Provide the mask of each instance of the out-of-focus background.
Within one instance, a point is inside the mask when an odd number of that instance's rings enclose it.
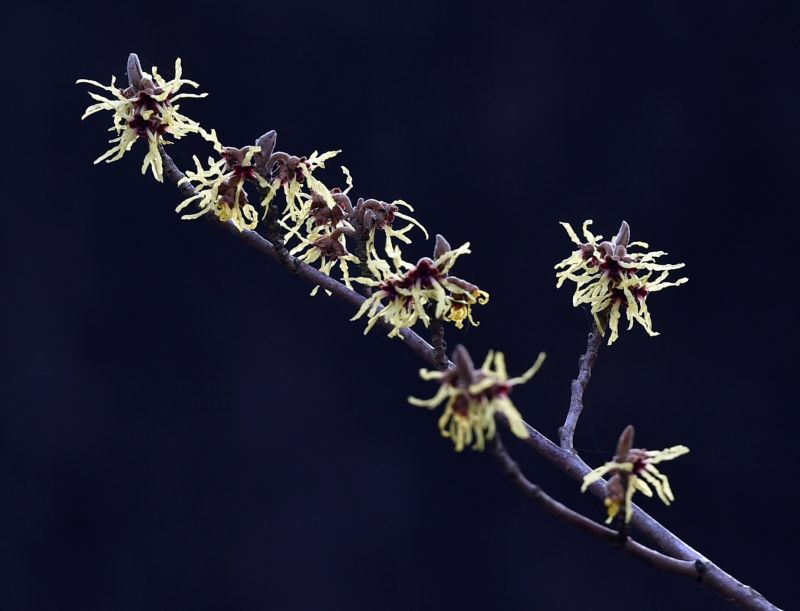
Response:
[[[307,286],[209,223],[181,221],[173,210],[180,200],[176,189],[139,175],[141,144],[116,164],[91,166],[110,138],[108,113],[78,120],[90,99],[77,77],[124,83],[125,60],[131,50],[169,77],[176,57],[209,98],[183,102],[183,111],[237,147],[270,129],[278,130],[278,148],[299,155],[336,148],[356,179],[353,195],[410,201],[419,220],[457,245],[470,240],[474,255],[460,259],[456,272],[491,292],[491,303],[475,312],[482,326],[447,334],[480,358],[490,347],[505,351],[512,374],[527,369],[541,349],[549,354],[540,375],[512,396],[526,419],[550,437],[562,421],[589,323],[585,312],[572,308],[570,289],[556,290],[552,266],[572,250],[559,221],[595,220],[595,231],[611,236],[625,218],[634,236],[686,264],[689,284],[651,296],[649,303],[659,337],[650,338],[638,327],[600,354],[575,442],[589,464],[607,461],[623,426],[635,423],[638,443],[650,449],[685,443],[693,452],[665,466],[678,500],[670,509],[650,500],[644,507],[713,560],[787,609],[798,602],[789,559],[797,552],[797,247],[800,7],[789,2],[533,3],[326,3],[73,5],[30,1],[7,8],[5,74],[5,214],[0,226],[4,318],[0,403],[0,601],[9,610],[270,609],[728,609],[722,598],[688,580],[657,572],[546,515],[511,486],[488,454],[455,451],[437,432],[437,414],[407,405],[407,395],[428,396],[436,389],[417,378],[418,360],[378,328],[365,339],[349,308],[325,296],[310,298]],[[510,438],[509,447],[531,478],[560,500],[600,520],[603,505]],[[169,148],[180,167],[211,150],[192,135]],[[432,250],[417,234],[410,258]],[[326,181],[338,183],[338,163],[330,163]]]

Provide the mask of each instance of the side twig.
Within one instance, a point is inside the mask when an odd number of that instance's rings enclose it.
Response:
[[[663,570],[696,579],[702,574],[695,563],[687,560],[681,560],[668,556],[634,541],[627,537],[620,537],[620,533],[594,521],[571,509],[549,496],[537,485],[530,482],[522,472],[518,464],[508,453],[498,433],[493,444],[493,452],[511,481],[548,513],[577,527],[597,538],[627,552],[650,565]]]
[[[697,565],[701,583],[714,590],[724,598],[742,609],[762,611],[779,611],[778,607],[769,602],[761,593],[739,581],[716,565],[640,508],[635,505],[632,523],[634,528],[645,536],[662,552],[681,560],[693,561]],[[560,470],[580,482],[592,469],[574,452],[563,449],[528,424],[524,423],[529,434],[528,438],[522,440],[541,456],[550,462]],[[606,499],[606,481],[600,480],[589,487],[589,491],[599,498]],[[498,418],[508,427],[506,420],[501,414]]]
[[[588,336],[586,352],[579,358],[579,369],[577,377],[571,382],[571,393],[569,409],[563,426],[558,431],[561,447],[574,453],[574,435],[578,420],[583,410],[583,396],[591,376],[592,368],[603,340],[597,325],[593,321],[591,330]]]

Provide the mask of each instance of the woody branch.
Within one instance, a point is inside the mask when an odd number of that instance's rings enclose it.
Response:
[[[632,525],[656,546],[660,552],[626,538],[622,549],[660,569],[694,578],[742,609],[763,610],[777,609],[758,592],[735,579],[686,543],[638,507],[634,507]],[[580,480],[591,470],[573,450],[571,440],[576,422],[582,408],[582,395],[588,381],[599,343],[592,351],[595,339],[590,335],[587,351],[582,358],[579,373],[573,385],[569,416],[565,425],[570,442],[561,448],[528,424],[524,423],[529,435],[524,441],[540,455],[569,476]],[[504,469],[514,483],[539,504],[556,516],[610,542],[619,541],[619,534],[577,513],[551,498],[526,478],[498,440],[494,450]],[[292,257],[291,271],[308,282],[327,290],[334,296],[355,307],[361,306],[365,298],[333,278]],[[246,229],[241,231],[230,221],[222,222],[214,220],[221,228],[280,263],[286,263],[273,244],[256,232]],[[453,366],[449,361],[443,362],[436,349],[411,329],[407,328],[401,331],[404,343],[425,362],[434,367]],[[184,176],[161,146],[160,151],[165,177],[174,182],[185,196],[194,195],[194,188],[183,180]],[[588,489],[601,499],[606,497],[606,483],[600,479]],[[508,428],[508,420],[499,415],[497,420]]]

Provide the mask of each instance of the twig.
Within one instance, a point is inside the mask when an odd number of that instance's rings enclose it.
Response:
[[[713,589],[725,598],[743,609],[758,611],[780,611],[757,591],[743,584],[711,562],[638,507],[634,507],[633,525],[662,551],[677,559],[694,562],[700,569],[703,584]],[[576,453],[562,449],[525,422],[529,435],[524,441],[563,472],[578,480],[591,470]],[[329,291],[333,295],[357,308],[366,299],[336,280],[299,261],[295,274],[309,282]],[[280,262],[280,258],[273,245],[257,233],[249,230],[240,231],[230,222],[217,222],[219,226],[261,252]],[[429,365],[437,367],[437,360],[433,347],[411,329],[403,329],[401,333],[405,344]],[[161,149],[164,175],[177,184],[184,176],[165,151]],[[588,488],[596,495],[605,498],[605,482],[601,480]],[[182,194],[188,197],[195,193],[194,188],[185,182],[178,186]],[[498,416],[498,420],[508,428],[508,421],[502,416]],[[448,367],[453,364],[448,361]]]
[[[623,549],[635,557],[657,568],[692,578],[697,580],[702,574],[702,569],[692,561],[673,558],[643,545],[627,537],[621,539],[619,533],[596,522],[571,509],[549,496],[537,485],[530,482],[522,472],[518,464],[508,453],[498,433],[493,444],[493,451],[505,472],[516,486],[551,515],[563,520],[616,547]]]
[[[267,234],[280,263],[291,272],[296,272],[298,267],[299,261],[291,255],[285,245],[283,231],[277,221],[277,215],[275,206],[270,206],[265,215],[265,224]]]
[[[587,347],[586,351],[579,360],[579,369],[577,377],[571,382],[571,393],[569,410],[564,424],[558,431],[561,447],[574,453],[573,439],[578,420],[583,410],[583,395],[586,387],[591,377],[591,372],[602,342],[602,336],[595,322],[593,324],[587,340]]]
[[[433,348],[437,369],[444,370],[448,369],[449,362],[446,351],[447,347],[443,322],[440,318],[433,317],[431,321],[431,341]]]

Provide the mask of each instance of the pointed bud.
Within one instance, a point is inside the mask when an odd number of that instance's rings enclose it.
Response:
[[[620,462],[625,461],[632,447],[635,431],[633,425],[628,425],[621,434],[616,449],[615,461]]]
[[[140,61],[136,53],[130,53],[127,63],[127,73],[129,84],[136,92],[140,89],[143,76],[143,73]]]
[[[627,247],[629,243],[630,239],[630,228],[627,222],[623,220],[620,227],[619,231],[614,239],[614,245],[619,246]]]
[[[456,286],[464,290],[469,293],[480,290],[478,286],[455,276],[449,275],[447,278],[447,282]]]
[[[469,353],[463,345],[459,344],[454,349],[452,354],[454,363],[460,379],[467,384],[473,383],[475,375],[475,371],[474,364]]]
[[[275,130],[271,130],[261,136],[256,140],[255,144],[260,147],[260,152],[261,156],[268,160],[274,150],[277,138],[277,134]]]
[[[433,258],[436,260],[448,252],[450,252],[452,249],[448,242],[441,234],[437,234],[436,238]]]

